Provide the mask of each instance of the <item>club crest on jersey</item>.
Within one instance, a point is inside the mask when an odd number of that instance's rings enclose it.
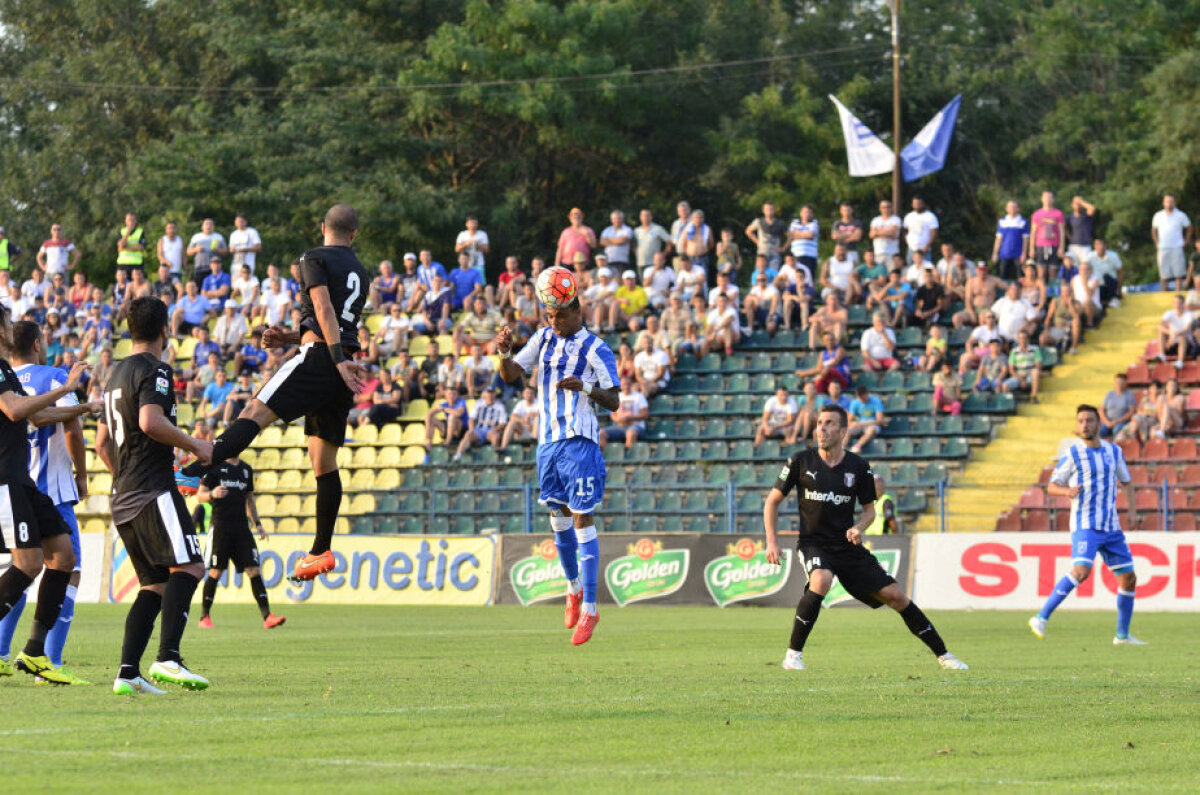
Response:
[[[570,356],[574,355],[577,351],[578,347],[574,340],[567,340],[564,344],[563,350],[566,355]]]
[[[847,471],[844,475],[844,480],[846,488],[853,488],[855,483],[855,474]]]
[[[790,464],[785,464],[780,473],[779,478],[781,480],[787,480],[790,473]]]
[[[156,378],[156,390],[163,395],[169,394],[170,386],[170,381],[166,378],[160,376]]]

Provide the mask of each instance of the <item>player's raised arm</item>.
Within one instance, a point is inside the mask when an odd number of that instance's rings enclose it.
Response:
[[[93,414],[102,410],[103,406],[101,401],[92,401],[71,406],[53,406],[43,409],[28,417],[30,423],[39,428],[46,425],[75,421],[84,414]]]
[[[28,395],[18,394],[10,384],[7,391],[0,393],[0,409],[12,422],[19,422],[27,419],[38,412],[51,407],[61,398],[79,388],[81,378],[88,368],[87,364],[81,362],[74,365],[65,384],[40,395]]]
[[[146,403],[139,406],[138,423],[141,431],[157,442],[190,452],[205,464],[210,463],[212,454],[212,442],[195,439],[181,430],[164,415],[162,406],[155,403]]]
[[[514,358],[512,352],[513,341],[512,336],[512,328],[506,325],[500,328],[495,339],[497,352],[500,356],[500,367],[499,371],[502,379],[507,383],[516,383],[526,371]]]

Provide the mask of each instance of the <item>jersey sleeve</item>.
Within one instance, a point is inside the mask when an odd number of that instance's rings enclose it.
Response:
[[[1050,478],[1050,482],[1066,487],[1075,471],[1074,463],[1072,457],[1068,451],[1060,460],[1056,466]]]
[[[170,366],[164,363],[160,363],[144,376],[139,386],[138,393],[138,405],[159,405],[166,414],[174,404],[174,399],[172,381],[172,370]]]
[[[513,359],[516,364],[521,367],[526,374],[532,373],[537,361],[545,335],[549,331],[544,328],[536,334],[532,336],[522,349]]]
[[[797,454],[789,458],[781,470],[774,484],[773,488],[781,492],[786,497],[798,483],[798,480],[801,469]]]
[[[203,486],[210,491],[218,486],[220,482],[218,467],[214,467],[207,472],[202,481]]]
[[[55,372],[50,381],[49,386],[50,390],[57,389],[67,384],[68,376],[66,372],[59,368]],[[60,398],[55,405],[61,407],[69,407],[78,405],[79,401],[75,392],[69,392]]]
[[[602,342],[593,347],[588,356],[590,364],[595,372],[599,386],[604,389],[609,389],[620,386],[620,380],[614,356],[608,345]]]
[[[878,496],[876,490],[874,474],[869,465],[865,460],[860,459],[860,464],[858,468],[856,496],[860,505],[865,506],[874,502]]]
[[[1124,483],[1129,483],[1132,479],[1122,448],[1117,445],[1113,445],[1116,464],[1116,475],[1119,482]]]
[[[306,293],[314,286],[328,286],[328,270],[324,261],[307,253],[299,260],[299,268],[301,279],[302,288]]]

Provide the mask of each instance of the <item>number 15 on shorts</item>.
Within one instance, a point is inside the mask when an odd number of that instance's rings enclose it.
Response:
[[[595,477],[590,476],[585,478],[581,477],[576,479],[577,488],[576,492],[576,496],[580,497],[586,500],[591,499],[595,493]]]

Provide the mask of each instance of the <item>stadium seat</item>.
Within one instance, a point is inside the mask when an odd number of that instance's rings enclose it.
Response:
[[[306,451],[298,447],[289,447],[282,450],[279,467],[285,469],[299,469],[307,466],[308,462]],[[348,457],[351,454],[348,448],[342,448],[339,453],[344,451]]]
[[[712,532],[719,529],[723,529],[723,522],[714,524],[710,518],[702,515],[689,517],[686,527],[686,532],[693,533],[703,533]]]
[[[1141,444],[1135,439],[1126,439],[1118,442],[1118,446],[1120,446],[1127,461],[1135,461],[1142,459],[1141,450]]]
[[[276,516],[276,512],[277,500],[275,495],[267,495],[260,495],[256,497],[256,506],[260,515],[267,516]]]
[[[419,446],[409,446],[404,449],[401,461],[399,465],[402,468],[408,468],[419,467],[423,464],[426,457],[426,452],[424,448]]]
[[[176,404],[176,424],[183,427],[191,426],[195,421],[194,410],[194,405],[184,402]]]
[[[374,467],[376,462],[377,450],[374,446],[361,446],[352,449],[351,454],[351,459],[349,466],[357,469]],[[293,452],[289,449],[288,453]]]
[[[103,495],[110,494],[112,490],[112,476],[107,472],[103,472],[89,476],[88,487],[89,493]]]
[[[280,468],[281,455],[278,448],[259,448],[257,451],[255,468],[259,470],[276,469]]]
[[[469,535],[476,533],[476,517],[465,515],[455,517],[450,531],[455,534]]]
[[[304,446],[306,443],[302,425],[294,424],[289,424],[283,432],[281,438],[281,444],[285,446]]]
[[[1171,443],[1170,448],[1169,458],[1174,461],[1193,461],[1200,457],[1195,439],[1188,437],[1174,439]]]
[[[658,531],[658,517],[650,515],[642,515],[637,518],[633,532],[643,534],[651,534]]]
[[[357,491],[366,491],[375,488],[375,472],[371,469],[364,468],[354,470],[348,485],[350,490]]]
[[[373,424],[368,423],[367,425],[352,428],[348,432],[352,437],[354,443],[359,444],[373,444],[377,442],[378,430]]]
[[[1142,447],[1140,459],[1146,461],[1165,461],[1169,455],[1169,447],[1166,439],[1154,438],[1150,438]]]
[[[1021,512],[1017,510],[1011,510],[1003,513],[997,520],[995,528],[996,532],[1013,532],[1021,530],[1022,522]]]
[[[478,473],[475,481],[474,486],[478,488],[493,488],[500,486],[500,474],[498,469],[494,468],[488,468]]]
[[[285,534],[296,534],[301,532],[301,526],[298,519],[289,516],[279,519],[276,523],[276,533]]]
[[[667,533],[676,533],[683,532],[683,518],[677,514],[663,516],[662,524],[660,532]]]
[[[721,463],[711,464],[707,469],[705,479],[707,483],[714,484],[727,484],[731,479],[731,471],[728,465]]]
[[[377,449],[375,464],[376,468],[394,468],[400,466],[402,459],[402,449],[398,446],[391,445]]]
[[[1046,504],[1044,489],[1036,487],[1024,489],[1018,503],[1018,508],[1027,509],[1044,509]]]
[[[700,489],[691,489],[687,491],[682,510],[689,513],[693,513],[708,510],[708,494],[706,490]]]
[[[87,533],[106,533],[108,529],[108,522],[102,519],[96,518],[91,518],[86,521],[82,529],[82,532]]]
[[[604,524],[601,528],[601,532],[624,533],[629,532],[629,525],[627,517],[623,515],[618,515],[607,518]]]
[[[1195,513],[1185,512],[1177,512],[1172,516],[1173,525],[1172,529],[1176,532],[1195,532],[1197,529],[1197,522]]]
[[[268,470],[259,472],[255,477],[255,481],[254,485],[255,491],[275,491],[278,487],[278,472]]]
[[[1044,509],[1032,509],[1026,511],[1022,519],[1020,529],[1023,531],[1048,531],[1050,528],[1049,512]]]
[[[303,474],[300,470],[294,469],[284,470],[279,474],[278,480],[277,489],[281,491],[299,491],[303,489]]]
[[[377,439],[377,443],[381,445],[397,445],[406,444],[403,438],[404,427],[397,423],[390,423],[382,427],[379,431]],[[424,434],[422,433],[420,441],[424,442]]]
[[[369,516],[355,516],[351,523],[351,532],[355,534],[373,534],[375,531],[375,517]]]
[[[395,444],[408,446],[411,445],[423,445],[425,441],[425,429],[423,424],[419,423],[409,423],[401,426],[400,440]],[[378,436],[376,436],[376,442],[381,443]],[[384,426],[384,430],[391,426]],[[387,433],[390,437],[393,432]]]
[[[298,495],[292,494],[288,494],[280,497],[276,504],[275,514],[282,516],[298,516],[302,515],[302,504]]]
[[[682,444],[677,446],[677,457],[675,460],[686,462],[697,462],[703,459],[704,456],[701,443],[697,441],[687,441]]]
[[[748,374],[744,373],[736,373],[730,376],[725,386],[726,392],[741,393],[751,391],[750,378]]]

